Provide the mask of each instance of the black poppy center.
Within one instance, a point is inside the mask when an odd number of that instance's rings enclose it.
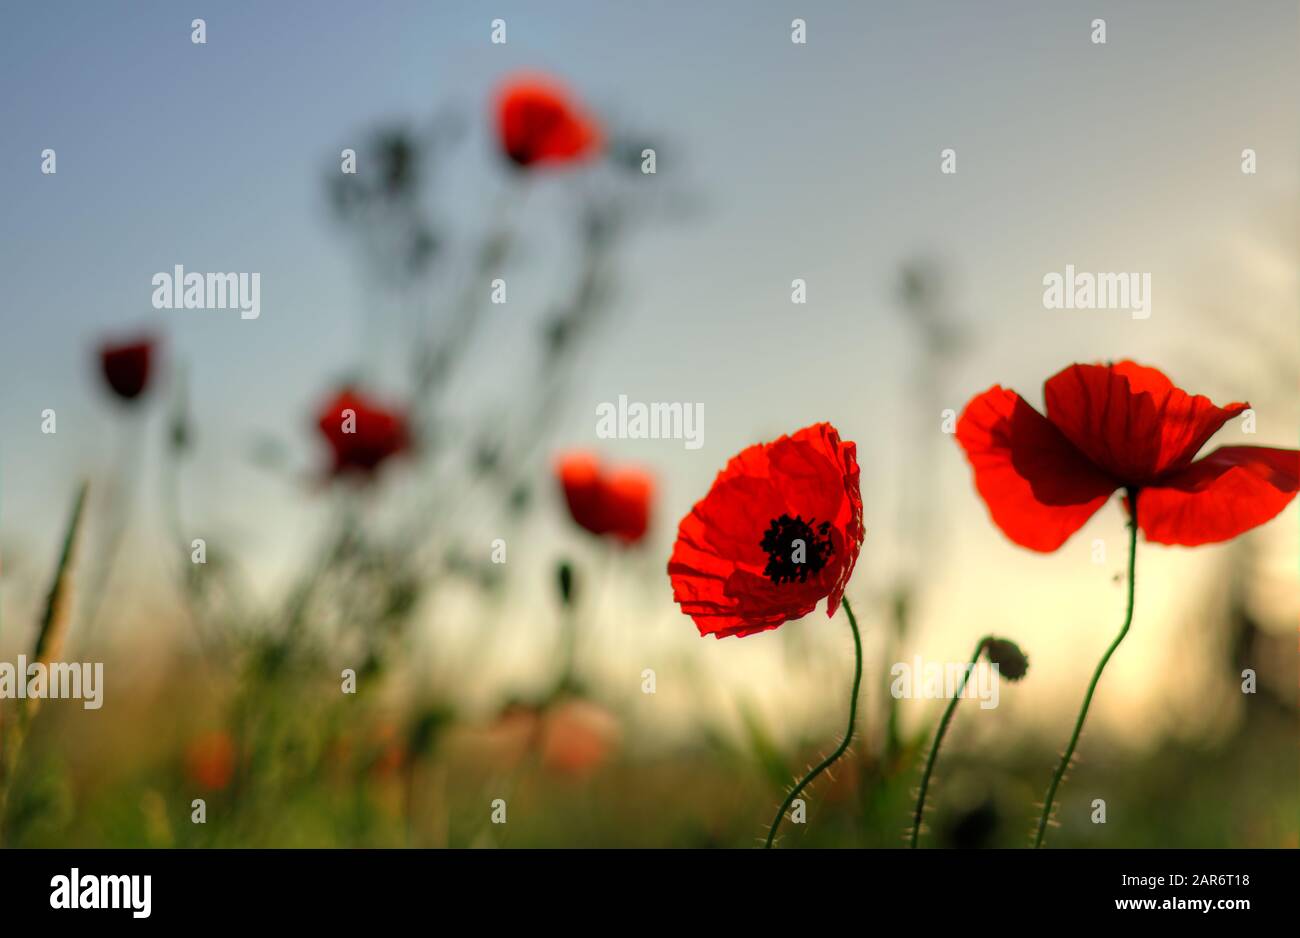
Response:
[[[771,521],[759,546],[769,555],[764,574],[776,585],[793,582],[806,582],[810,574],[815,576],[824,568],[834,549],[830,536],[830,522],[817,523],[814,518],[804,522],[800,515],[792,518],[786,513]]]

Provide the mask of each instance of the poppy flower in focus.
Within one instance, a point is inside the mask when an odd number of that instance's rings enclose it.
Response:
[[[332,450],[333,460],[332,473],[336,476],[350,473],[369,477],[386,459],[408,450],[410,442],[404,414],[387,408],[349,388],[345,388],[324,406],[318,419],[318,427]]]
[[[124,401],[131,401],[140,396],[148,386],[155,344],[149,337],[123,343],[106,343],[100,346],[99,353],[102,372],[108,385],[115,395]]]
[[[640,541],[647,532],[654,487],[652,478],[646,472],[629,468],[610,470],[603,467],[594,455],[586,453],[571,453],[562,457],[557,466],[557,474],[574,522],[597,536],[609,535],[629,545]]]
[[[676,601],[693,620],[702,635],[743,636],[770,629],[811,612],[822,598],[827,598],[827,616],[834,616],[858,556],[864,535],[863,512],[855,443],[842,441],[832,425],[821,422],[770,443],[753,445],[731,459],[705,496],[681,522],[668,570]]]
[[[594,154],[601,144],[601,132],[594,119],[586,115],[564,87],[550,78],[537,75],[520,75],[509,80],[499,92],[496,104],[498,129],[502,148],[512,162],[522,168],[543,164],[562,164],[584,159]]]
[[[228,734],[222,731],[212,731],[195,738],[187,747],[185,757],[185,771],[188,779],[203,788],[214,791],[225,789],[233,777],[236,757],[234,742]]]
[[[955,432],[974,471],[975,484],[995,523],[1017,544],[1039,552],[1055,551],[1120,488],[1139,492],[1138,524],[1149,542],[1189,546],[1228,540],[1273,518],[1293,499],[1300,483],[1300,452],[1259,446],[1224,446],[1197,460],[1198,450],[1228,421],[1248,409],[1246,402],[1217,406],[1204,396],[1186,394],[1156,369],[1125,361],[1111,365],[1070,365],[1045,383],[1046,417],[1013,392],[996,385],[969,401]]]

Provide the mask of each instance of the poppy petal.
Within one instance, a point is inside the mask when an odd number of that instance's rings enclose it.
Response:
[[[1241,402],[1218,407],[1207,397],[1188,394],[1175,386],[1161,371],[1126,361],[1113,365],[1071,365],[1045,382],[1045,400],[1048,419],[1085,455],[1099,467],[1124,482],[1139,485],[1155,481],[1160,475],[1186,467],[1215,432],[1228,420],[1246,410],[1249,405]]]
[[[1148,541],[1165,544],[1191,546],[1228,540],[1272,519],[1294,498],[1300,485],[1300,453],[1294,450],[1249,446],[1229,446],[1220,448],[1156,485],[1141,490],[1139,496],[1139,523]]]
[[[1104,504],[1120,483],[1096,468],[1070,444],[1061,432],[1013,391],[996,386],[970,400],[958,424],[956,434],[974,471],[975,484],[994,521],[1013,542],[1032,550],[1048,553],[1057,549]]]
[[[776,628],[787,620],[800,618],[812,612],[824,591],[815,582],[804,584],[797,597],[790,591],[781,592],[757,572],[747,570],[720,556],[708,542],[711,534],[704,519],[694,511],[682,520],[677,541],[668,568],[674,591],[674,598],[684,613],[692,617],[701,635],[712,635],[716,637],[743,636]]]
[[[620,540],[629,544],[639,542],[645,535],[649,526],[649,510],[654,488],[652,479],[645,473],[630,468],[610,473],[606,481],[606,495],[609,505],[609,512],[612,520],[611,533]]]
[[[572,517],[580,526],[598,535],[607,533],[608,528],[602,516],[601,496],[598,463],[594,457],[585,453],[573,453],[562,457],[557,469],[564,495]]]

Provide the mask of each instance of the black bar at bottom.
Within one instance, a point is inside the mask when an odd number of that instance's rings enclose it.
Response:
[[[279,851],[12,850],[0,852],[0,888],[6,926],[32,920],[126,925],[286,923],[332,926],[403,918],[463,930],[467,921],[494,927],[512,921],[541,928],[561,921],[667,927],[673,922],[776,925],[848,920],[865,926],[902,917],[918,923],[963,919],[996,927],[1110,916],[1201,918],[1226,925],[1245,913],[1285,914],[1291,911],[1300,857],[1296,851],[1156,850],[1134,851],[622,851],[503,850],[479,851],[283,850]]]

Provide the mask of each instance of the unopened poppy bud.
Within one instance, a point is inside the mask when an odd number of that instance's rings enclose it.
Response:
[[[985,653],[990,663],[998,666],[1000,675],[1011,681],[1018,681],[1027,673],[1029,662],[1028,658],[1015,642],[1004,639],[992,638],[985,643]]]
[[[574,574],[572,566],[568,561],[562,561],[559,565],[557,572],[557,578],[561,600],[566,607],[572,605],[574,594]]]

